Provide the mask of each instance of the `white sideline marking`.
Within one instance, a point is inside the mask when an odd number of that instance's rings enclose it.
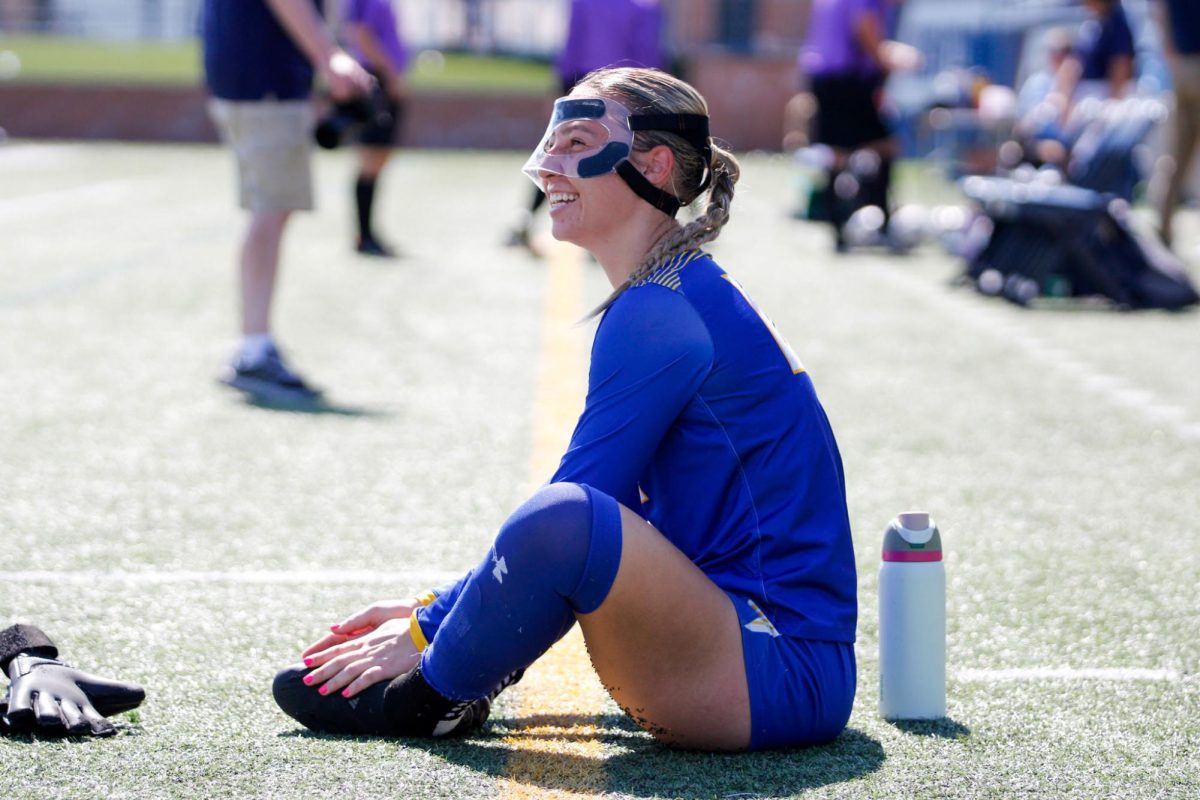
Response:
[[[108,583],[175,584],[197,583],[202,584],[317,584],[321,585],[362,583],[408,585],[439,585],[457,580],[466,571],[429,570],[374,571],[370,570],[288,570],[227,571],[157,570],[135,571],[122,570],[36,571],[0,572],[0,583],[38,583],[83,584]]]
[[[94,206],[118,204],[122,201],[134,198],[144,198],[148,191],[146,187],[164,183],[163,179],[152,177],[116,178],[83,185],[53,189],[30,195],[0,200],[0,221],[11,222],[34,216],[60,215],[66,210],[74,211],[78,205]]]
[[[953,677],[964,682],[985,682],[1063,680],[1126,681],[1146,681],[1177,682],[1182,678],[1178,671],[1169,669],[1127,668],[1081,668],[1059,667],[1033,667],[1031,668],[985,669],[962,669],[955,672]]]
[[[969,304],[949,291],[923,281],[878,258],[866,259],[879,276],[911,295],[918,296],[974,327],[1018,347],[1031,359],[1042,363],[1069,379],[1076,385],[1099,396],[1113,405],[1133,411],[1152,424],[1170,429],[1178,436],[1186,440],[1200,440],[1200,422],[1192,421],[1184,409],[1162,401],[1153,391],[1131,385],[1123,379],[1103,371],[1057,347],[1043,341],[997,311],[980,304]]]
[[[75,165],[87,161],[88,151],[86,146],[57,143],[45,144],[28,141],[19,144],[6,141],[0,148],[0,164],[7,174],[11,174],[44,169],[48,166],[62,167]]]

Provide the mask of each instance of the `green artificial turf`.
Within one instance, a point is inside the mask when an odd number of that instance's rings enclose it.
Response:
[[[483,735],[461,742],[390,742],[309,735],[280,713],[269,697],[270,678],[333,620],[375,599],[412,593],[476,563],[499,523],[540,478],[529,473],[548,264],[499,245],[527,194],[520,153],[399,152],[381,182],[379,229],[407,254],[395,263],[361,259],[351,252],[353,153],[317,154],[318,212],[297,217],[288,233],[275,324],[288,357],[330,396],[320,414],[250,407],[214,380],[235,342],[233,261],[243,218],[235,208],[231,157],[216,147],[9,143],[0,148],[2,252],[0,256],[0,619],[40,623],[77,665],[144,683],[149,697],[110,740],[0,739],[0,797],[306,797],[492,798],[505,795],[509,759],[529,730],[537,700],[516,687],[504,695]],[[712,249],[799,352],[831,419],[844,461],[859,578],[859,692],[847,732],[827,746],[794,752],[720,755],[665,751],[608,703],[559,721],[564,741],[580,719],[599,728],[594,756],[564,748],[544,754],[545,771],[523,770],[528,792],[594,796],[558,776],[602,771],[605,796],[625,798],[1117,798],[1183,800],[1200,796],[1200,614],[1196,588],[1200,567],[1200,313],[1128,313],[1060,305],[1025,310],[951,284],[962,264],[931,243],[903,258],[862,252],[835,257],[825,228],[790,218],[795,167],[787,157],[748,156],[728,228]],[[890,724],[878,718],[877,574],[882,531],[898,511],[924,507],[942,527],[947,579],[948,719]],[[990,669],[1159,669],[1166,679],[1002,678]],[[1200,219],[1185,211],[1178,246],[1195,264]],[[608,291],[598,266],[584,265],[584,308]],[[950,188],[902,186],[906,199],[944,203]]]

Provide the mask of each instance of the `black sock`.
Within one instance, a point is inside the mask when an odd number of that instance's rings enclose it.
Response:
[[[833,227],[840,241],[842,229],[849,217],[853,198],[842,198],[835,189],[838,179],[844,172],[840,170],[830,170],[826,186],[822,189],[823,203],[828,221]]]
[[[376,183],[375,179],[365,177],[360,175],[355,185],[355,193],[360,241],[371,241],[374,237],[371,230],[371,224],[372,210],[376,188]]]
[[[890,224],[891,215],[890,202],[890,191],[892,179],[893,160],[889,158],[882,158],[879,173],[871,201],[883,211],[884,217],[882,230],[887,231]]]

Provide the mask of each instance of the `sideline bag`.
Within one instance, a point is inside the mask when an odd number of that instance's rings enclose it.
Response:
[[[1112,195],[1079,187],[1018,182],[1011,179],[975,177],[963,181],[963,192],[976,202],[991,223],[992,231],[974,254],[968,254],[967,275],[980,291],[1024,305],[1040,296],[1105,296],[1122,309],[1180,309],[1199,303],[1200,299],[1181,262],[1169,251],[1139,237],[1126,222],[1128,204]]]

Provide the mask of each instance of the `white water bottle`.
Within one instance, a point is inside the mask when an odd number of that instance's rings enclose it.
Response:
[[[945,578],[940,533],[926,512],[906,512],[898,515],[885,530],[879,579],[879,629],[880,715],[888,720],[937,719],[946,715],[945,670]]]

